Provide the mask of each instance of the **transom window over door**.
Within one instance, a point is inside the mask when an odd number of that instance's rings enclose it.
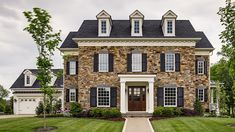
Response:
[[[204,61],[198,61],[198,74],[204,74]]]
[[[107,29],[106,24],[106,20],[102,20],[101,23],[101,33],[106,33],[107,31],[106,32]]]
[[[134,33],[140,33],[139,29],[140,30],[139,24],[139,20],[135,20],[134,23]]]
[[[76,90],[74,89],[69,89],[70,95],[70,102],[75,102],[76,100]]]
[[[133,53],[132,56],[132,72],[141,72],[142,70],[142,54],[138,53]]]
[[[172,32],[173,34],[173,24],[172,20],[168,20],[167,23],[167,33],[171,34]]]
[[[175,71],[175,54],[171,53],[167,53],[166,55],[165,62],[165,68],[166,72],[171,72]]]
[[[108,54],[99,54],[99,72],[108,72],[108,64],[109,62],[108,61],[109,57],[108,59]]]
[[[201,88],[199,89],[198,90],[198,98],[200,102],[204,102],[204,90],[205,89]]]
[[[177,99],[177,89],[174,87],[165,87],[164,90],[164,106],[167,107],[176,107],[177,105],[177,101],[176,103]]]
[[[97,106],[100,107],[110,107],[110,88],[108,87],[98,87],[97,90]]]

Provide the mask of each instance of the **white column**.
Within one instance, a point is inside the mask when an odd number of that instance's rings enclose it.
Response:
[[[125,96],[125,83],[127,82],[120,82],[120,88],[121,86],[120,91],[120,109],[121,113],[126,113],[126,109]]]
[[[147,112],[152,113],[154,112],[154,82],[149,82],[149,111]]]
[[[62,95],[61,99],[62,107],[62,111],[64,111],[64,104],[65,106],[64,101],[64,97],[65,99],[64,94],[64,90],[63,88],[61,95],[62,93],[61,97]],[[76,96],[78,96],[77,94]]]
[[[213,95],[213,88],[211,88],[211,104],[213,104],[214,103],[213,98],[214,98]]]

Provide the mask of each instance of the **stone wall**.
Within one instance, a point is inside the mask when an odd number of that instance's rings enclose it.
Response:
[[[90,87],[105,86],[114,86],[118,88],[117,105],[118,109],[120,106],[120,92],[120,84],[118,74],[128,74],[127,69],[127,53],[131,53],[132,50],[138,50],[144,53],[147,53],[147,57],[148,65],[147,72],[135,73],[131,74],[156,74],[157,76],[154,86],[155,87],[155,91],[154,95],[156,96],[156,91],[157,87],[161,86],[170,85],[175,85],[178,87],[184,87],[184,97],[185,101],[184,103],[186,108],[193,108],[193,103],[195,99],[195,89],[201,84],[209,88],[208,76],[204,75],[199,75],[201,76],[195,74],[195,47],[153,47],[147,46],[138,47],[140,46],[132,47],[122,46],[116,47],[108,46],[100,47],[96,47],[94,46],[90,47],[84,46],[80,46],[78,53],[79,53],[78,58],[79,61],[78,76],[71,76],[65,75],[65,89],[72,85],[79,87],[79,101],[84,108],[90,108]],[[94,53],[98,53],[101,49],[107,49],[109,52],[114,54],[114,71],[105,73],[93,72],[93,57]],[[176,53],[180,53],[181,57],[181,63],[180,72],[169,72],[171,73],[164,72],[160,72],[160,53],[164,53],[168,51],[172,51]],[[205,108],[208,108],[208,103],[205,103],[204,102]],[[69,57],[69,59],[76,59],[76,57]],[[208,61],[209,57],[204,56]],[[210,98],[208,96],[208,102]],[[155,100],[155,106],[157,105]]]

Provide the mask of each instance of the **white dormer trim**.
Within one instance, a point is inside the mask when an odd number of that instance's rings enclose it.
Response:
[[[136,10],[128,17],[130,18],[131,28],[131,36],[143,36],[143,28],[142,30],[144,20],[144,16],[140,11]],[[138,23],[138,27],[139,31],[137,33],[135,29],[137,23]]]
[[[35,81],[37,77],[34,75],[33,75],[31,71],[27,69],[28,70],[26,70],[22,73],[24,73],[24,85],[27,86],[32,86]],[[28,82],[27,78],[28,80],[29,78],[29,84]]]
[[[175,25],[177,16],[173,11],[170,10],[166,12],[162,17],[162,21],[161,26],[162,24],[162,29],[164,36],[175,36],[175,27],[176,29]],[[171,22],[172,26],[171,25],[172,29],[172,32],[168,32],[168,28],[169,30],[168,26],[169,26],[168,22]]]
[[[54,86],[55,82],[57,78],[57,76],[52,73],[51,84],[50,82],[49,86]]]
[[[98,36],[101,37],[110,36],[110,34],[112,26],[112,22],[111,15],[110,15],[104,10],[102,10],[96,17],[98,21]],[[106,25],[105,30],[106,28],[106,32],[102,32],[102,22],[105,22]]]

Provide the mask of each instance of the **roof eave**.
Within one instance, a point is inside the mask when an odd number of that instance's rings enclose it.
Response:
[[[198,50],[203,51],[212,51],[216,49],[214,48],[195,48],[195,50],[200,51]]]

